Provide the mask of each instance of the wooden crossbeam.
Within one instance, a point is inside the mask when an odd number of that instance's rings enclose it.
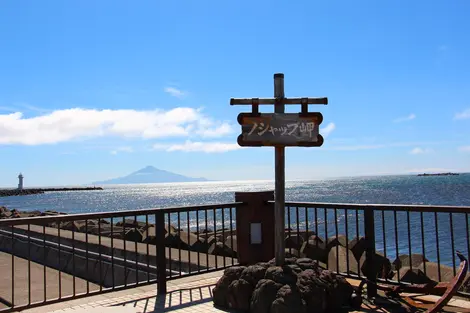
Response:
[[[319,98],[283,98],[279,99],[273,98],[230,98],[230,105],[275,105],[279,100],[281,104],[289,105],[302,104],[317,104],[328,105],[328,97],[321,97]]]

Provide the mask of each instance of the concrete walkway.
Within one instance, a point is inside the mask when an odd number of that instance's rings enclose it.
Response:
[[[48,299],[54,299],[59,297],[59,283],[60,285],[60,292],[62,296],[73,294],[74,279],[71,275],[64,273],[60,273],[60,280],[59,277],[59,271],[39,264],[34,262],[30,262],[30,280],[28,280],[28,261],[24,259],[16,257],[12,258],[10,254],[0,252],[0,272],[2,277],[0,280],[0,296],[3,300],[11,303],[13,295],[15,305],[20,305],[27,304],[29,300],[29,291],[31,291],[31,303],[44,301],[44,296]],[[85,280],[75,277],[75,290],[76,294],[84,293],[87,289],[87,283]],[[94,291],[99,290],[99,286],[89,282],[89,290]],[[14,260],[14,285],[12,285],[12,260]],[[6,308],[3,304],[0,308]]]
[[[134,313],[139,312],[173,312],[177,313],[188,312],[226,312],[213,307],[212,298],[212,290],[216,282],[224,271],[222,271],[193,276],[168,282],[168,292],[165,296],[161,297],[156,296],[156,285],[141,287],[74,300],[45,306],[21,311],[29,313],[68,312],[105,312],[130,312]]]
[[[108,312],[145,313],[155,312],[190,313],[215,312],[228,312],[214,307],[212,301],[212,289],[222,273],[221,271],[184,278],[168,282],[168,293],[163,296],[156,296],[156,285],[142,287],[65,302],[60,303],[23,311],[29,313],[44,313],[57,312],[84,313],[89,312],[104,313]],[[350,312],[403,312],[403,310],[391,311],[374,305],[369,303],[365,300],[361,310]],[[452,299],[449,304],[458,312],[458,308],[470,308],[470,302],[458,299]],[[434,296],[422,296],[421,300],[429,302],[435,302],[440,297]],[[357,285],[358,281],[348,280],[352,285]]]

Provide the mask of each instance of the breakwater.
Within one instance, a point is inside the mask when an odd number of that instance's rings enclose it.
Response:
[[[38,194],[42,194],[48,192],[54,192],[77,191],[86,191],[103,190],[103,188],[101,187],[73,187],[69,188],[31,188],[19,190],[20,189],[1,189],[0,192],[0,197],[16,196],[29,195]]]

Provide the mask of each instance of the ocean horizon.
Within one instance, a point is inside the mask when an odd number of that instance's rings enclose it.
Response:
[[[274,190],[274,181],[263,181],[217,181],[186,183],[171,183],[120,185],[103,185],[104,190],[90,191],[51,192],[34,195],[5,197],[0,198],[0,206],[23,211],[50,210],[71,214],[76,213],[90,213],[157,208],[192,206],[207,204],[233,203],[235,192],[260,191]],[[470,206],[470,174],[461,174],[457,176],[432,176],[422,177],[415,175],[369,176],[329,179],[286,181],[286,202],[346,203],[361,204],[388,204]],[[409,250],[406,212],[397,212],[397,218],[399,229],[397,239],[394,232],[394,213],[389,211],[384,213],[383,221],[380,212],[376,212],[376,248],[392,258],[399,254],[407,254]],[[425,241],[427,258],[432,261],[437,260],[437,253],[434,214],[426,212],[422,223],[419,212],[412,212],[409,217],[412,249],[412,253],[421,253],[422,242]],[[302,208],[299,215],[299,228],[313,230],[317,225],[320,237],[335,235],[335,221],[332,210],[328,210],[328,216],[325,224],[323,210],[319,208],[319,217],[316,223],[312,212],[306,214]],[[439,229],[440,259],[443,264],[452,265],[452,244],[449,227],[449,213],[438,213],[439,219],[438,225]],[[469,256],[467,227],[468,221],[462,213],[453,213],[454,248]],[[339,226],[339,234],[344,233],[344,220],[348,220],[350,227],[348,236],[351,240],[356,234],[354,228],[355,221],[354,210],[338,210],[337,219]],[[222,226],[219,218],[209,216],[209,226],[220,229],[236,222],[227,218]],[[190,224],[193,229],[198,222],[191,217]],[[295,229],[297,225],[293,214],[291,226]],[[425,231],[425,240],[421,236],[421,224]],[[363,236],[363,229],[359,229],[359,234]],[[358,221],[363,222],[362,214]],[[385,234],[386,243],[381,235]]]

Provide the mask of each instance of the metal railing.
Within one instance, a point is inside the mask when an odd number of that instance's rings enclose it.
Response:
[[[157,283],[158,293],[165,293],[167,280],[218,270],[237,264],[236,254],[235,219],[236,209],[241,203],[230,203],[189,207],[83,214],[61,215],[6,219],[0,220],[0,270],[3,276],[0,285],[0,311],[11,311],[118,290]]]
[[[286,254],[298,257],[309,257],[319,260],[327,268],[353,278],[365,277],[369,280],[400,284],[415,283],[425,283],[430,281],[445,282],[450,281],[455,274],[459,265],[456,259],[456,251],[461,251],[470,261],[470,240],[469,223],[470,207],[413,205],[340,204],[288,202],[286,206]],[[461,288],[459,294],[469,297]],[[372,286],[370,292],[375,293]]]

